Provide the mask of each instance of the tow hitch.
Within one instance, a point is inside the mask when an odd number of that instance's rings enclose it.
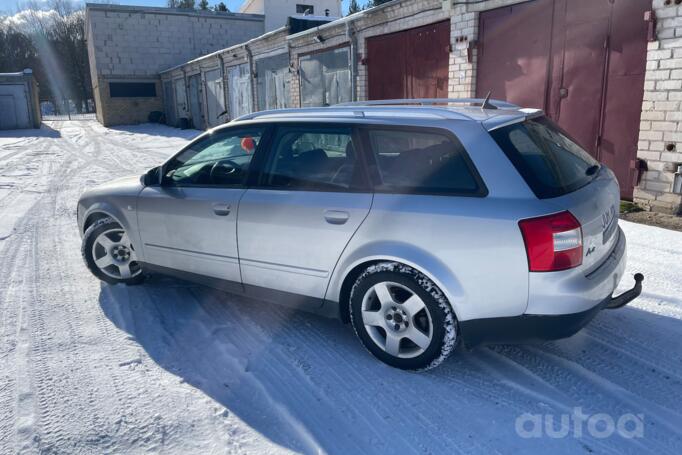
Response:
[[[639,296],[642,290],[642,282],[644,278],[643,274],[637,272],[634,276],[635,284],[632,289],[626,291],[616,297],[612,297],[606,307],[606,308],[611,309],[615,309],[620,308],[624,306]]]

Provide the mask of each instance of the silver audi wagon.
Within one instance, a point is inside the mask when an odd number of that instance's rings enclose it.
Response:
[[[621,307],[640,295],[643,276],[636,273],[632,289],[618,296],[613,295],[626,267],[626,238],[618,226],[619,188],[613,173],[598,162],[539,111],[492,100],[444,99],[354,103],[330,107],[267,111],[248,115],[202,134],[166,162],[142,175],[114,181],[83,193],[77,208],[84,261],[95,276],[108,283],[140,284],[148,274],[164,274],[232,292],[333,317],[351,323],[363,345],[377,358],[397,368],[419,370],[437,366],[458,346],[564,338],[575,334],[602,309]]]

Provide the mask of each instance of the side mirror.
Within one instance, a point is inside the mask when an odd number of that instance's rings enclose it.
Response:
[[[158,166],[153,168],[146,172],[143,176],[143,185],[148,186],[156,185],[160,184],[160,171],[162,167]]]

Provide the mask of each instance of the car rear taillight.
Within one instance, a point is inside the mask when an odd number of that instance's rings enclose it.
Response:
[[[529,271],[536,272],[558,271],[572,268],[581,265],[583,253],[582,244],[582,232],[581,225],[570,212],[566,211],[555,214],[518,221],[524,239],[529,265]]]

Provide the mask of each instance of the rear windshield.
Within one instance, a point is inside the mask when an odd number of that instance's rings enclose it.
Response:
[[[572,192],[588,184],[598,174],[600,164],[545,116],[498,128],[489,133],[501,148],[539,199],[557,197]]]

